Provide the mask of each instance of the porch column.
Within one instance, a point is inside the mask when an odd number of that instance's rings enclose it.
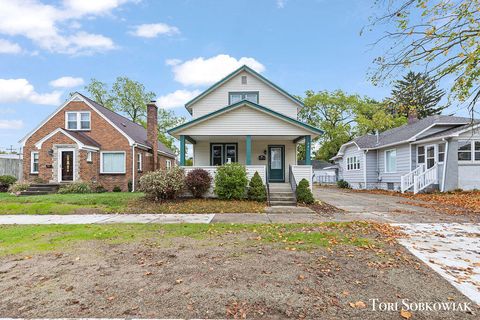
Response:
[[[180,135],[180,166],[185,166],[185,137],[184,135]]]
[[[311,165],[311,137],[312,136],[308,135],[306,136],[305,137],[305,164],[307,165]]]
[[[251,165],[251,137],[252,136],[248,135],[246,137],[246,165]]]

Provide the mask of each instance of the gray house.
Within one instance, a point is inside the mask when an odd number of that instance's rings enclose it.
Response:
[[[383,189],[419,192],[427,188],[436,188],[441,191],[447,191],[459,188],[466,190],[480,188],[480,134],[479,129],[480,123],[476,122],[472,123],[471,118],[437,115],[418,120],[397,128],[391,129],[376,135],[366,135],[362,136],[342,145],[336,156],[331,159],[339,166],[338,176],[349,183],[354,189]]]

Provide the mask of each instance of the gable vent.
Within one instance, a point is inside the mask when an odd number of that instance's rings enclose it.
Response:
[[[247,76],[242,76],[241,79],[241,84],[242,84],[246,85],[247,83]]]

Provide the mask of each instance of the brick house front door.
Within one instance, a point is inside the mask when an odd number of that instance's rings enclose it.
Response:
[[[59,182],[66,182],[73,181],[74,179],[74,170],[75,172],[74,163],[74,151],[72,150],[59,150]]]

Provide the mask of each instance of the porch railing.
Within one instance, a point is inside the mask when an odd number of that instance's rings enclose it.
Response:
[[[290,165],[290,170],[292,175],[297,183],[295,185],[301,181],[302,179],[306,179],[309,183],[310,188],[313,190],[313,169],[311,165]]]
[[[289,180],[291,187],[291,188],[294,193],[296,192],[297,183],[296,182],[295,175],[293,174],[292,165],[289,165]]]
[[[422,173],[416,176],[414,176],[414,194],[416,194],[431,185],[438,182],[438,166],[436,163],[435,165],[428,169]]]
[[[425,171],[425,166],[426,165],[422,164],[421,165],[417,167],[417,168],[410,172],[405,175],[401,176],[401,192],[403,193],[414,186],[414,179],[415,177],[420,175],[421,174]]]

